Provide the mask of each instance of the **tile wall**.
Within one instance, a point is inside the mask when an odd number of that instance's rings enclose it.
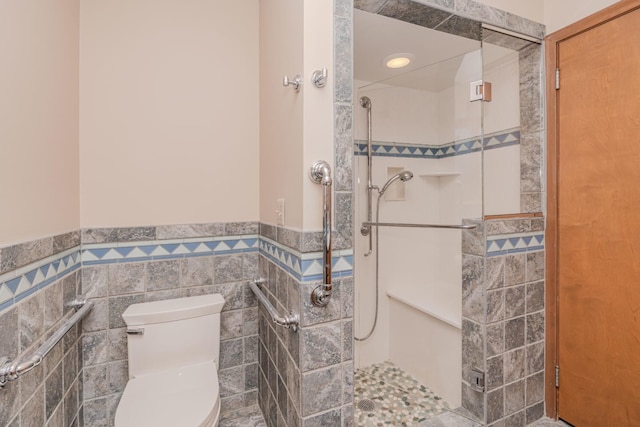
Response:
[[[73,314],[73,309],[64,305],[76,298],[81,287],[80,262],[80,236],[77,231],[0,249],[0,356],[18,360],[28,357]],[[82,401],[83,392],[81,332],[78,325],[71,329],[52,350],[38,367],[24,374],[16,381],[9,382],[0,392],[0,425],[16,427],[21,426],[69,426],[82,425],[83,414]]]
[[[505,425],[524,426],[537,420],[544,415],[544,220],[540,218],[530,219],[500,220],[469,222],[478,224],[478,229],[463,232],[463,407],[471,412],[477,419],[485,421],[490,426],[501,426]],[[471,386],[471,371],[474,367],[485,373],[485,392]]]
[[[126,332],[121,313],[134,303],[221,292],[226,301],[221,318],[221,344],[219,375],[223,413],[258,404],[258,380],[268,378],[274,382],[262,383],[261,391],[273,390],[272,402],[288,397],[277,411],[265,396],[266,414],[292,419],[291,425],[300,425],[329,417],[347,418],[350,412],[352,380],[351,347],[351,292],[352,250],[336,250],[333,269],[336,280],[336,290],[328,311],[311,308],[301,295],[321,276],[321,233],[279,229],[263,225],[264,237],[258,234],[258,222],[248,222],[86,230],[0,250],[4,262],[0,282],[0,295],[4,297],[0,314],[0,354],[12,357],[28,354],[57,328],[72,313],[62,304],[82,294],[96,304],[81,324],[72,329],[45,359],[42,365],[0,391],[0,425],[21,426],[44,425],[47,420],[54,425],[113,426],[115,411],[128,377]],[[261,275],[279,288],[267,288],[271,298],[281,297],[288,308],[296,300],[295,310],[301,313],[303,327],[296,333],[272,327],[247,284]],[[317,387],[326,380],[341,390],[336,402],[334,395],[316,401]],[[323,350],[327,342],[334,346],[325,360]],[[259,349],[262,355],[263,370],[259,369]],[[291,392],[281,393],[285,384]],[[347,379],[344,392],[343,377]]]
[[[261,239],[268,244],[261,247],[259,265],[260,276],[268,280],[263,291],[281,314],[292,312],[300,315],[300,327],[297,332],[275,325],[266,311],[260,307],[259,326],[259,361],[260,365],[259,386],[259,402],[268,426],[336,426],[353,424],[353,359],[352,348],[353,284],[350,262],[350,250],[336,252],[333,262],[334,291],[327,307],[316,307],[311,304],[310,296],[313,289],[320,284],[314,270],[306,268],[301,275],[287,268],[287,259],[304,259],[306,253],[314,253],[314,257],[320,256],[319,233],[303,233],[261,224]],[[279,251],[267,250],[271,245],[278,246]],[[284,246],[284,241],[292,246]]]
[[[82,351],[84,367],[84,421],[87,426],[113,426],[114,413],[128,378],[126,332],[121,315],[128,306],[135,303],[215,293],[221,293],[225,299],[221,320],[221,347],[219,363],[219,375],[222,413],[257,404],[258,346],[258,312],[257,303],[246,283],[257,276],[258,261],[257,223],[221,223],[131,228],[82,230],[82,293],[95,302],[95,307],[83,323]]]

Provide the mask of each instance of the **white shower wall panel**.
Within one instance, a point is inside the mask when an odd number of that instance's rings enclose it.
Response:
[[[438,94],[429,91],[358,81],[354,81],[358,91],[358,100],[363,96],[369,97],[372,102],[372,115],[373,123],[372,132],[374,141],[397,142],[412,144],[437,144],[439,126],[437,117],[438,101]],[[367,110],[357,104],[355,110],[355,121],[354,136],[356,140],[367,140]]]

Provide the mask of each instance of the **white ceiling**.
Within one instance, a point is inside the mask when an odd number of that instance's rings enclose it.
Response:
[[[434,30],[375,14],[354,9],[354,76],[356,80],[373,83],[388,80],[383,83],[397,86],[401,86],[433,91],[439,91],[452,85],[455,76],[465,54],[480,49],[480,42]],[[384,58],[395,53],[412,53],[416,59],[407,67],[400,69],[390,69],[385,66]]]

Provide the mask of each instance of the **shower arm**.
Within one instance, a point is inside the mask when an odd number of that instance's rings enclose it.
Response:
[[[323,186],[323,284],[319,285],[312,291],[311,298],[313,305],[323,307],[328,304],[332,293],[332,274],[331,269],[332,265],[331,242],[331,232],[332,226],[331,222],[332,200],[332,185],[331,170],[329,164],[324,161],[317,161],[311,166],[310,177],[314,182]]]

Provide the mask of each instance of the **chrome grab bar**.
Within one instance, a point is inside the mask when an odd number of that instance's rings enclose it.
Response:
[[[19,361],[12,362],[8,357],[0,357],[0,388],[4,387],[8,381],[12,381],[17,379],[22,375],[38,366],[47,355],[72,327],[82,319],[93,308],[94,304],[92,301],[87,301],[83,299],[78,299],[68,304],[78,310],[67,320],[63,324],[58,330],[37,349],[31,357],[21,362]]]
[[[257,279],[257,280],[249,282],[249,286],[259,301],[264,306],[274,322],[279,325],[287,328],[291,328],[293,332],[297,331],[299,323],[298,315],[292,313],[286,316],[280,316],[275,308],[261,290],[258,286],[266,283],[266,279]]]
[[[477,224],[467,225],[451,225],[429,224],[422,224],[400,223],[392,223],[370,222],[363,222],[363,226],[399,227],[420,228],[428,228],[451,229],[457,229],[468,230],[477,228]]]
[[[331,233],[332,225],[331,221],[332,201],[332,185],[331,170],[329,164],[324,161],[315,161],[311,168],[310,177],[312,181],[323,186],[323,284],[319,285],[312,291],[311,298],[313,305],[321,307],[326,306],[329,302],[332,292],[332,274],[331,269],[332,265],[331,242]]]

